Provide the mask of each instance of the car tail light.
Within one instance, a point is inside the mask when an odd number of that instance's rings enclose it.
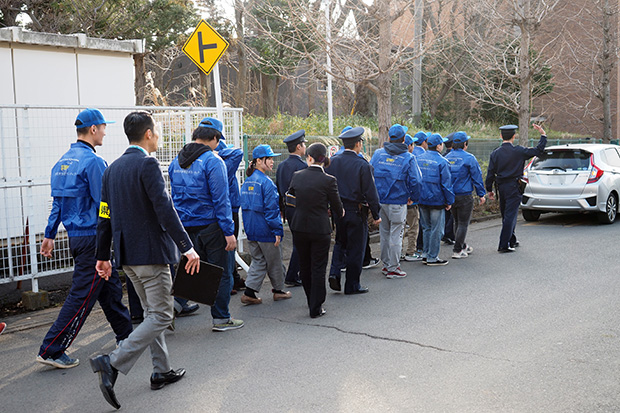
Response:
[[[588,184],[597,182],[603,175],[604,171],[597,167],[594,162],[593,155],[591,153],[590,160],[592,168],[590,172],[590,175],[587,182]]]
[[[529,183],[528,171],[530,167],[536,158],[534,157],[526,166],[523,171],[523,175],[521,179],[525,182],[528,183]]]

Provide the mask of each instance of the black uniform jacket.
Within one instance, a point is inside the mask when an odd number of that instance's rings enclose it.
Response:
[[[332,209],[332,214],[337,217],[341,217],[343,209],[338,190],[336,178],[324,172],[321,167],[311,166],[306,169],[299,171],[294,174],[289,187],[289,194],[294,196],[296,203],[295,211],[289,223],[291,231],[321,234],[329,234],[332,228],[328,214],[328,207]]]

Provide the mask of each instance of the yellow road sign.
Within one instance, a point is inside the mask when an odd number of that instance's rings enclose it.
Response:
[[[209,74],[214,66],[228,47],[229,43],[210,26],[205,20],[201,20],[197,27],[188,39],[182,49],[185,54],[205,73]]]

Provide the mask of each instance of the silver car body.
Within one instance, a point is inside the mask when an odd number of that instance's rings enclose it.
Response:
[[[620,192],[620,156],[619,147],[615,145],[599,144],[568,144],[548,147],[545,151],[547,160],[554,160],[546,165],[543,159],[535,158],[526,168],[524,172],[527,182],[521,204],[522,210],[546,212],[598,212],[602,214],[614,214],[608,218],[613,222],[618,208],[618,199]],[[603,174],[594,182],[588,183],[589,179],[594,178],[601,170]],[[590,161],[585,161],[586,156],[590,157]]]

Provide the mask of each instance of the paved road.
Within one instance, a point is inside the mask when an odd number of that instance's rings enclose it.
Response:
[[[495,220],[472,225],[468,240],[475,250],[471,257],[440,267],[426,267],[419,263],[403,263],[408,278],[386,281],[377,269],[364,271],[363,279],[372,292],[360,297],[329,293],[324,318],[308,319],[303,292],[295,287],[293,299],[274,303],[268,296],[269,284],[262,289],[263,306],[241,307],[238,296],[232,299],[232,314],[247,321],[244,329],[223,333],[211,332],[208,308],[201,308],[196,316],[177,319],[177,331],[167,336],[174,367],[187,367],[187,378],[158,392],[149,390],[150,361],[145,354],[128,376],[120,376],[116,388],[123,411],[197,412],[620,412],[620,331],[618,259],[618,236],[620,224],[599,227],[591,217],[548,215],[535,224],[520,222],[517,230],[522,246],[513,254],[496,253],[500,221]],[[46,327],[34,328],[0,336],[0,411],[102,412],[111,410],[98,391],[97,380],[87,363],[88,357],[114,349],[113,335],[99,310],[91,316],[72,348],[72,355],[81,359],[83,364],[72,370],[55,370],[33,362]],[[441,256],[448,256],[450,247],[442,247]]]

